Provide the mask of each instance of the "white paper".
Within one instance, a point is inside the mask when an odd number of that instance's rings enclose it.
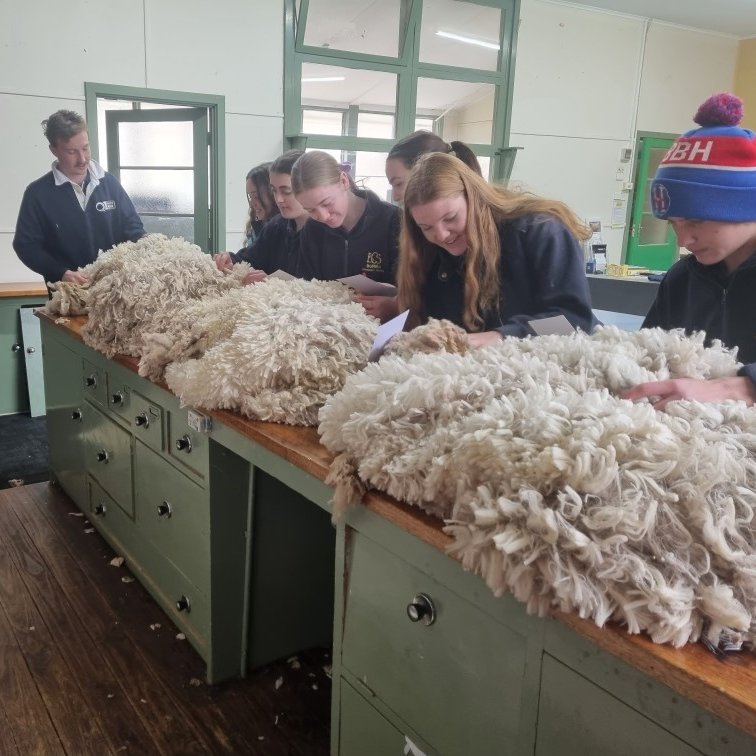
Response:
[[[575,333],[576,329],[572,325],[565,316],[561,315],[540,319],[531,320],[527,323],[535,333],[540,336],[549,335],[567,335]]]
[[[355,275],[347,277],[341,278],[337,280],[349,287],[354,289],[365,295],[374,295],[391,297],[397,295],[397,290],[395,286],[385,283],[377,282],[364,275]]]
[[[279,269],[269,275],[268,274],[268,278],[272,278],[284,280],[295,280],[296,277],[280,269]]]
[[[372,362],[377,360],[388,342],[393,336],[402,331],[406,322],[410,310],[405,311],[382,325],[379,328],[368,357],[368,361]]]

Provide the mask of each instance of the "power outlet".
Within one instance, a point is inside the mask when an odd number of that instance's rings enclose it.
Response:
[[[626,181],[628,174],[628,166],[622,164],[617,166],[616,171],[616,181]]]

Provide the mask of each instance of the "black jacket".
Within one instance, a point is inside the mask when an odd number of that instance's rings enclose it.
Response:
[[[306,223],[301,235],[301,257],[300,276],[306,279],[332,280],[353,275],[364,274],[376,281],[394,283],[398,257],[399,209],[381,200],[372,191],[354,191],[368,202],[362,216],[350,232],[346,232],[341,228],[333,229],[324,224],[310,220]]]
[[[482,330],[499,330],[503,335],[521,337],[533,334],[526,321],[563,314],[574,327],[590,333],[597,323],[592,311],[582,249],[577,240],[561,222],[551,217],[530,215],[498,224],[500,240],[500,293],[498,309],[482,313],[485,321]],[[463,328],[465,255],[457,258],[438,247],[437,257],[430,270],[424,293],[425,317],[445,318]]]
[[[264,224],[261,231],[252,244],[231,255],[234,262],[248,262],[256,269],[270,274],[280,269],[294,276],[299,276],[300,247],[301,231],[297,231],[295,221],[276,215]]]
[[[702,331],[706,333],[706,344],[717,338],[730,348],[738,347],[738,359],[747,365],[741,372],[756,382],[756,253],[730,274],[722,263],[706,266],[699,263],[693,255],[685,257],[672,266],[660,284],[656,299],[643,323],[643,327],[682,328],[687,332]]]

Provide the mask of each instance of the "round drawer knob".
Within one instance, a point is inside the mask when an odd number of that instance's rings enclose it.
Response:
[[[112,404],[116,405],[124,403],[124,394],[119,391],[111,395],[111,400]]]
[[[190,453],[192,449],[192,445],[191,438],[186,434],[177,440],[175,446],[178,451],[185,451],[186,453]]]
[[[106,514],[106,510],[107,510],[106,506],[104,503],[100,503],[95,506],[94,510],[94,514],[99,516],[103,516]]]
[[[107,463],[109,459],[109,454],[106,450],[102,449],[97,452],[96,457],[97,461],[100,462]]]
[[[145,428],[149,427],[149,418],[146,412],[142,412],[135,417],[134,422],[136,426]]]
[[[36,352],[36,348],[32,346],[28,347],[27,347],[26,351],[28,354],[32,354]]]
[[[175,601],[176,609],[180,612],[184,611],[189,612],[191,608],[190,602],[188,597],[182,594],[176,602]]]
[[[12,352],[17,353],[21,351],[22,351],[22,345],[17,343],[12,346]]]
[[[80,421],[82,418],[82,414],[81,409],[77,408],[71,412],[71,419],[75,421]]]
[[[88,387],[92,387],[92,388],[96,387],[97,383],[97,380],[95,375],[91,375],[85,378],[85,385]]]
[[[170,518],[172,514],[172,509],[171,505],[168,501],[164,501],[157,505],[157,513],[159,517],[163,517]]]
[[[407,615],[412,622],[420,622],[427,626],[433,624],[435,620],[435,607],[430,597],[427,594],[421,593],[416,594],[411,603],[407,605]]]

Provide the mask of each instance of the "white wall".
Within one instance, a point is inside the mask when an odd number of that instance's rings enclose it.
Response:
[[[40,279],[18,261],[11,244],[22,193],[27,184],[49,170],[52,160],[39,123],[57,109],[68,108],[84,114],[84,81],[224,95],[226,104],[226,203],[227,247],[236,250],[240,245],[247,209],[243,178],[253,165],[276,157],[283,149],[283,3],[273,0],[121,0],[116,3],[87,0],[40,0],[32,3],[19,0],[1,0],[0,15],[0,142],[5,147],[3,180],[0,184],[0,282],[32,281]]]
[[[617,175],[621,147],[634,146],[636,130],[677,133],[693,128],[692,116],[700,103],[712,93],[733,88],[738,39],[681,28],[632,16],[610,13],[547,0],[523,0],[518,40],[510,144],[523,147],[516,158],[512,180],[537,193],[566,201],[581,217],[602,218],[610,262],[620,262],[624,228],[610,228],[614,195],[627,196]]]

